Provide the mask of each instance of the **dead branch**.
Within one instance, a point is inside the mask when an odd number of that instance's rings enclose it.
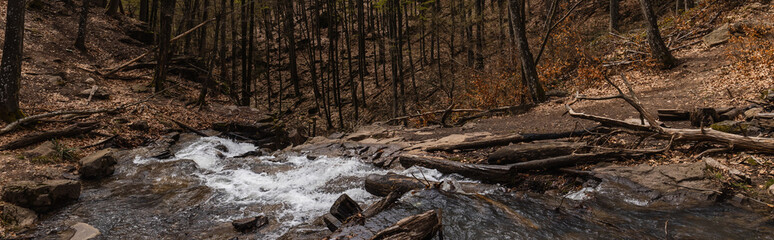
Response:
[[[77,123],[63,129],[29,134],[22,137],[5,145],[0,146],[0,150],[11,150],[21,148],[52,139],[56,138],[65,137],[75,136],[89,132],[99,127],[100,126],[98,122],[87,122],[83,123]]]

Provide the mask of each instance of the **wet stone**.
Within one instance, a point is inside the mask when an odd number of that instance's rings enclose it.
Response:
[[[79,198],[81,191],[81,186],[80,182],[69,180],[50,180],[42,182],[22,181],[12,182],[2,188],[2,200],[22,207],[29,208],[37,212],[46,212],[65,205]]]
[[[255,217],[245,218],[241,219],[232,221],[232,225],[236,231],[238,231],[244,233],[250,232],[267,224],[268,224],[268,218],[264,216],[259,216]]]

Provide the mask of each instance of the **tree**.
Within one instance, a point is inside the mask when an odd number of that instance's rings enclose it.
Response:
[[[106,15],[114,17],[118,16],[118,12],[120,1],[121,0],[111,0],[108,5],[108,7],[105,13]]]
[[[510,4],[511,19],[515,41],[518,51],[519,58],[522,66],[523,82],[529,90],[532,100],[536,102],[541,102],[545,100],[546,96],[538,77],[537,69],[531,52],[529,46],[526,34],[525,20],[521,10],[522,6],[519,0],[511,0],[509,6]]]
[[[89,8],[90,3],[91,5],[91,0],[82,0],[82,7],[81,12],[79,18],[79,23],[77,37],[74,45],[78,50],[82,51],[86,51],[87,49],[85,45],[85,37],[87,29],[88,14]]]
[[[160,30],[158,40],[158,50],[157,59],[158,59],[154,75],[154,87],[156,93],[164,89],[164,82],[166,81],[167,67],[170,57],[170,43],[175,7],[175,0],[161,0]]]
[[[19,107],[19,90],[20,86],[23,48],[24,30],[25,0],[7,1],[7,9],[4,46],[3,45],[2,61],[0,64],[0,120],[10,123],[24,116]]]
[[[298,99],[302,97],[300,91],[300,80],[298,74],[297,56],[296,52],[295,41],[295,31],[294,8],[294,4],[292,0],[283,0],[286,4],[285,9],[286,10],[285,17],[285,33],[288,42],[290,79],[293,85],[295,95]]]
[[[149,1],[147,0],[140,0],[139,6],[140,4],[139,16],[139,20],[144,22],[148,22],[149,20]]]
[[[619,1],[621,0],[610,0],[610,4],[609,8],[610,12],[610,22],[609,31],[614,32],[620,31],[619,30],[619,17],[620,19],[619,12]]]
[[[653,58],[657,60],[666,68],[670,68],[676,65],[677,61],[671,54],[669,49],[665,44],[660,34],[656,16],[655,15],[652,6],[652,0],[640,0],[640,5],[644,15],[648,23],[648,43],[651,49],[651,53]]]

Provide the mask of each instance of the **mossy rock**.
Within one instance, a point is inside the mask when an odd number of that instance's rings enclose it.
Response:
[[[739,134],[748,130],[749,124],[745,122],[740,122],[728,120],[729,121],[724,121],[712,124],[711,128],[715,130],[724,132],[729,133]]]

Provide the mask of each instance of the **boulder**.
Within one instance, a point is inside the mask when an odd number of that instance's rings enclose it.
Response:
[[[81,191],[81,186],[80,182],[71,180],[50,180],[42,182],[22,181],[12,182],[3,188],[2,193],[2,200],[22,207],[29,208],[37,212],[46,212],[65,205],[79,198]]]
[[[725,24],[720,27],[714,30],[714,31],[703,37],[703,41],[706,45],[710,47],[718,45],[725,43],[729,40],[731,36],[729,26],[729,24]]]
[[[31,226],[37,219],[36,213],[29,209],[17,206],[10,203],[4,202],[0,202],[0,219],[7,224],[11,226],[11,228],[25,228]]]
[[[292,145],[297,146],[302,144],[306,142],[307,138],[307,137],[300,133],[300,131],[294,129],[288,132],[288,140]]]
[[[235,230],[244,233],[250,232],[267,224],[268,224],[268,218],[264,216],[259,216],[255,217],[245,218],[233,221],[232,224]]]
[[[113,155],[114,149],[103,149],[81,159],[79,162],[80,167],[79,172],[81,174],[81,178],[86,179],[98,179],[106,177],[112,175],[115,169],[115,164],[117,163]]]
[[[43,158],[48,159],[52,159],[56,158],[57,151],[56,151],[54,143],[50,141],[47,141],[31,150],[24,152],[23,154],[26,158],[30,160],[37,159],[41,159]]]
[[[55,86],[64,86],[66,82],[64,80],[61,76],[48,76],[47,79],[50,85]]]
[[[94,91],[92,87],[88,89],[83,90],[77,94],[77,96],[85,98],[87,98],[92,95],[92,91],[93,93],[92,99],[109,99],[110,95],[107,91],[102,88],[98,88]]]
[[[84,223],[80,222],[73,225],[68,229],[60,233],[60,239],[79,240],[85,240],[94,239],[102,233],[97,229],[91,225]]]

